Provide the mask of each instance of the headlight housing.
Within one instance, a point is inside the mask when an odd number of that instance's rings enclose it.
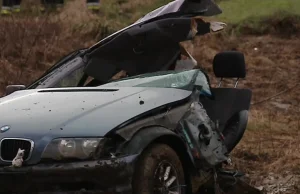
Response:
[[[43,160],[44,159],[49,159],[60,160],[69,158],[82,159],[86,159],[90,158],[95,151],[100,142],[104,139],[102,138],[58,138],[60,139],[55,139],[50,142],[45,149],[42,155]]]

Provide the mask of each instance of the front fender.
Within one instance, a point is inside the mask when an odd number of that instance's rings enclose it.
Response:
[[[179,138],[177,134],[176,134],[170,130],[160,126],[150,126],[152,127],[147,127],[143,129],[142,129],[133,136],[123,151],[128,154],[140,154],[145,148],[158,138],[162,136],[170,136],[177,137]],[[179,141],[182,141],[180,138]]]
[[[141,154],[146,148],[152,144],[157,143],[164,143],[168,145],[174,149],[179,156],[182,161],[184,166],[193,172],[196,172],[195,169],[196,168],[194,158],[193,158],[189,148],[187,147],[185,142],[174,132],[173,131],[163,127],[159,126],[152,126],[139,130],[141,131],[137,132],[123,149],[123,153],[128,154]]]

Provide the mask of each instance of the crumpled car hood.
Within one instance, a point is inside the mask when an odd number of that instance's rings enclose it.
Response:
[[[49,138],[64,137],[97,137],[105,136],[109,131],[123,123],[139,115],[168,103],[179,101],[188,97],[192,92],[178,89],[146,88],[140,88],[136,87],[126,88],[101,88],[79,88],[59,89],[29,90],[19,91],[0,99],[0,122],[2,126],[6,125],[10,125],[10,130],[5,132],[5,137],[19,137],[33,139],[39,139],[44,136]]]

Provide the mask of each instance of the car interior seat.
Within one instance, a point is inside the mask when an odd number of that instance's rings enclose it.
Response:
[[[225,144],[227,147],[229,154],[237,144],[238,144],[242,137],[246,129],[248,121],[248,112],[249,112],[252,94],[252,91],[248,89],[237,88],[238,83],[239,79],[246,77],[246,68],[244,56],[242,53],[235,51],[227,51],[219,53],[214,57],[213,64],[213,70],[216,77],[221,79],[217,88],[212,88],[212,91],[214,98],[212,99],[202,97],[200,100],[206,110],[208,115],[216,124],[217,121],[219,125],[219,129],[223,134],[225,138]],[[236,80],[235,84],[233,88],[229,88],[221,87],[222,81],[227,78],[231,79],[235,78]]]

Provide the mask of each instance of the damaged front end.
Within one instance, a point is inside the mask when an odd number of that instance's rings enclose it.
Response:
[[[224,137],[218,128],[218,123],[214,123],[209,117],[205,109],[200,102],[200,97],[213,98],[208,78],[206,74],[202,71],[197,69],[185,71],[188,72],[193,72],[193,73],[190,83],[182,90],[176,90],[175,95],[180,95],[186,91],[188,95],[180,100],[175,102],[171,102],[172,97],[167,92],[165,98],[169,98],[170,103],[164,105],[153,109],[126,122],[121,124],[116,128],[108,133],[107,136],[112,137],[116,135],[125,140],[123,152],[129,154],[140,154],[147,145],[147,144],[162,136],[166,135],[171,138],[176,136],[178,141],[184,144],[184,148],[187,152],[187,156],[197,169],[211,169],[224,162],[229,162],[228,151],[224,142]],[[178,83],[172,81],[172,86],[181,85],[184,77],[184,73],[181,74],[174,78]],[[142,76],[143,79],[147,79],[146,76]],[[144,137],[141,133],[147,134]],[[160,82],[164,82],[164,80],[160,80]],[[165,80],[165,84],[169,81]],[[133,141],[137,138],[137,142]]]
[[[40,193],[103,193],[107,194],[109,193],[113,194],[118,193],[131,193],[131,179],[134,169],[134,162],[136,159],[137,155],[132,155],[130,156],[116,157],[112,159],[106,159],[90,161],[65,162],[61,163],[58,162],[54,163],[45,163],[32,166],[25,166],[20,168],[10,167],[4,167],[0,168],[0,175],[1,179],[0,188],[1,188],[0,193],[11,193],[11,192],[31,194]]]
[[[67,194],[82,193],[98,193],[109,194],[126,193],[131,194],[131,190],[132,178],[138,154],[127,155],[129,154],[118,153],[118,148],[123,146],[122,145],[123,140],[117,137],[113,138],[101,138],[101,140],[94,151],[87,157],[89,158],[81,159],[72,157],[68,158],[64,158],[57,153],[55,146],[48,144],[42,155],[42,159],[38,163],[30,165],[26,159],[27,157],[23,150],[19,149],[18,153],[11,163],[13,165],[8,165],[0,166],[0,193],[22,193],[26,194],[55,193]]]
[[[202,105],[199,101],[200,92],[198,89],[193,95],[192,102],[186,113],[180,121],[178,126],[176,130],[184,140],[187,144],[193,156],[195,163],[198,168],[205,168],[209,169],[213,168],[218,165],[229,160],[227,153],[227,149],[224,143],[224,137],[217,127],[219,127],[211,121]]]

